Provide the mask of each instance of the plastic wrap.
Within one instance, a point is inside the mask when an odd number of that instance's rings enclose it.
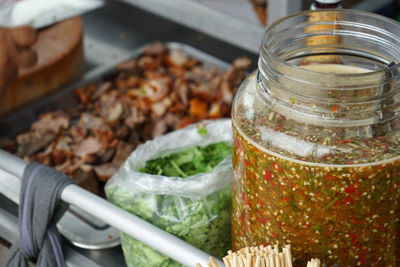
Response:
[[[105,189],[107,197],[111,202],[180,238],[210,254],[217,257],[223,257],[230,248],[231,185],[232,169],[231,155],[224,159],[208,173],[201,173],[184,178],[163,176],[146,174],[138,171],[150,160],[181,151],[196,146],[204,146],[223,141],[230,144],[232,139],[231,120],[205,121],[207,135],[199,135],[197,125],[192,125],[185,128],[157,138],[138,147],[121,167],[118,173],[111,178],[106,185]],[[122,246],[128,266],[179,266],[181,265],[126,235],[121,234]]]
[[[14,0],[0,0],[0,26],[6,27],[11,25],[11,17],[16,1]]]
[[[0,0],[0,26],[13,27],[27,24],[33,26],[31,27],[40,28],[69,17],[75,16],[99,7],[104,4],[104,0],[84,0],[86,1],[78,0],[25,0],[21,1],[11,0]]]

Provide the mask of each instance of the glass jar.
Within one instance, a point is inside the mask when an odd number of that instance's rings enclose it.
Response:
[[[232,115],[234,133],[233,152],[233,249],[263,244],[291,244],[295,262],[302,266],[309,258],[316,257],[329,266],[400,266],[400,227],[399,223],[400,177],[400,96],[398,75],[400,58],[400,27],[398,23],[376,14],[349,10],[303,12],[281,19],[268,28],[263,37],[258,67],[242,84],[235,98]],[[321,17],[319,21],[309,19],[313,17]]]

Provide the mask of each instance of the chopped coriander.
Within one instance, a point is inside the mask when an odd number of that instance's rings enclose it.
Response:
[[[147,162],[144,168],[140,169],[141,172],[167,176],[177,176],[182,178],[199,173],[211,171],[214,167],[231,153],[231,147],[224,142],[220,142],[203,147],[199,146],[187,149],[183,151],[170,155],[151,160]]]
[[[106,189],[107,198],[113,203],[174,235],[196,247],[218,258],[222,258],[231,247],[231,239],[230,235],[231,229],[230,221],[231,215],[231,198],[232,192],[231,183],[219,190],[211,193],[200,199],[194,199],[164,194],[153,194],[141,193],[132,195],[127,189],[117,186]],[[145,167],[139,170],[142,172],[152,174],[185,178],[195,174],[209,172],[231,153],[231,147],[224,142],[220,142],[206,146],[197,146],[170,155],[147,161]],[[144,244],[121,232],[121,241],[126,263],[130,267],[137,267],[168,266],[177,267],[182,265]]]

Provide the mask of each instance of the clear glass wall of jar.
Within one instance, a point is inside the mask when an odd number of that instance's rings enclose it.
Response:
[[[233,249],[254,245],[279,243],[292,245],[292,252],[298,264],[304,263],[312,257],[320,258],[324,264],[342,266],[400,266],[400,204],[400,86],[399,82],[400,56],[400,27],[398,23],[375,14],[346,10],[329,11],[310,11],[293,15],[276,22],[268,28],[263,37],[259,60],[259,68],[244,81],[235,98],[232,114],[234,133],[233,167]]]

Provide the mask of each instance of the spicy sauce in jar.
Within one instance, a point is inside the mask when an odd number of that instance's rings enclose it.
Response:
[[[400,198],[400,158],[375,163],[367,163],[354,165],[314,164],[279,155],[255,143],[251,133],[245,132],[248,125],[237,126],[234,122],[234,149],[233,158],[235,182],[233,188],[233,248],[237,249],[247,246],[249,242],[253,244],[286,243],[294,244],[292,250],[297,262],[305,263],[310,257],[317,257],[330,266],[336,263],[342,266],[356,266],[362,264],[379,266],[383,264],[395,266],[396,260],[399,256],[400,225],[398,215],[400,206],[398,202]],[[381,142],[370,143],[369,149],[374,150],[387,145],[386,139]],[[349,148],[359,145],[357,139],[346,143]],[[335,155],[331,155],[330,161],[334,161]]]
[[[259,63],[259,70],[250,75],[243,83],[235,98],[232,115],[233,127],[233,207],[232,230],[233,249],[270,243],[291,244],[296,264],[305,264],[310,257],[316,257],[329,266],[398,266],[400,262],[400,224],[399,219],[400,203],[400,90],[397,65],[385,68],[390,59],[400,59],[400,37],[392,41],[392,47],[387,47],[388,42],[380,43],[361,35],[348,36],[345,30],[340,38],[342,42],[335,47],[301,47],[301,37],[304,41],[315,32],[309,32],[307,23],[294,29],[287,26],[300,20],[307,21],[307,13],[300,13],[273,24],[264,36]],[[338,26],[331,34],[341,34],[336,29],[363,31],[377,19],[394,27],[393,23],[371,14],[354,11],[342,10],[338,16],[342,21],[335,21]],[[334,53],[340,64],[301,64],[314,55],[320,56],[322,51]],[[352,19],[365,24],[353,28]],[[376,51],[372,51],[370,41],[376,46]],[[400,35],[400,27],[396,24],[395,28]],[[371,29],[370,35],[379,34]],[[292,31],[300,31],[297,35]]]

